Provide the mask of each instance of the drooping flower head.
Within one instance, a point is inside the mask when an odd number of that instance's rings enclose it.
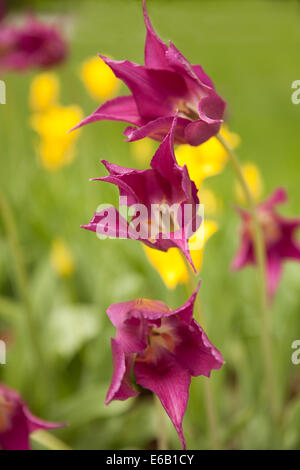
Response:
[[[138,239],[150,247],[165,251],[172,247],[178,247],[192,264],[188,243],[189,239],[199,226],[201,220],[197,213],[198,207],[197,187],[190,179],[186,166],[180,167],[176,162],[173,148],[174,134],[178,120],[175,116],[172,127],[156,152],[150,164],[151,168],[144,170],[138,170],[126,168],[103,161],[102,162],[109,172],[108,176],[94,179],[117,185],[121,194],[120,203],[128,206],[128,215],[132,216],[129,222],[112,206],[96,213],[90,223],[82,227],[102,235],[124,238]]]
[[[144,0],[144,15],[146,28],[145,61],[144,66],[126,60],[122,61],[116,61],[102,55],[99,55],[112,70],[116,76],[124,82],[133,94],[116,98],[99,107],[94,113],[82,121],[78,126],[101,120],[112,120],[128,122],[136,127],[128,127],[124,132],[130,142],[148,136],[160,142],[168,132],[172,124],[175,113],[179,113],[176,127],[175,138],[175,144],[188,143],[192,145],[199,145],[218,133],[223,118],[225,103],[218,95],[211,80],[205,73],[200,65],[192,65],[172,43],[168,46],[158,37],[154,31],[147,13]]]
[[[157,395],[170,418],[179,436],[183,448],[185,448],[185,440],[182,427],[182,422],[188,401],[191,376],[197,376],[204,375],[209,378],[212,369],[219,369],[224,362],[220,353],[212,344],[199,324],[192,318],[195,299],[199,286],[189,300],[182,306],[176,310],[172,310],[162,302],[154,300],[140,299],[112,305],[108,308],[107,313],[111,321],[117,330],[116,338],[111,340],[114,367],[114,371],[111,384],[107,394],[106,405],[113,400],[125,400],[138,394],[129,381],[132,367],[136,383],[149,390]]]
[[[30,446],[29,437],[32,432],[39,430],[47,430],[62,427],[66,425],[65,423],[56,423],[44,421],[38,418],[32,414],[26,404],[18,393],[14,390],[0,383],[0,449],[7,450],[29,450]]]
[[[276,205],[286,202],[287,198],[286,191],[282,188],[278,188],[267,200],[257,206],[258,217],[262,230],[265,244],[266,254],[267,284],[269,296],[272,299],[278,287],[281,275],[283,262],[287,259],[292,259],[300,261],[300,244],[295,238],[295,233],[300,225],[300,218],[287,218],[278,214],[275,209]],[[253,241],[253,223],[250,215],[245,209],[238,209],[242,218],[241,235],[241,243],[232,265],[234,270],[242,268],[247,264],[256,264]]]
[[[9,71],[19,71],[39,67],[44,68],[53,66],[63,61],[67,54],[67,46],[65,41],[55,27],[46,24],[33,17],[29,17],[26,23],[21,26],[14,26],[6,25],[0,28],[0,68]]]

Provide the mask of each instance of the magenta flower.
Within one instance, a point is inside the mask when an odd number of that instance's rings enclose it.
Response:
[[[132,367],[136,382],[143,387],[150,390],[157,395],[170,418],[178,434],[183,448],[186,447],[182,426],[182,422],[188,401],[191,376],[197,376],[204,375],[209,377],[212,369],[219,369],[224,362],[220,353],[212,344],[199,324],[192,318],[195,299],[200,285],[186,303],[176,310],[172,310],[162,302],[154,300],[138,299],[127,302],[114,304],[107,309],[107,313],[111,321],[117,330],[116,339],[111,339],[114,368],[112,380],[106,399],[106,406],[113,400],[125,400],[138,394],[130,384],[130,375]]]
[[[65,59],[67,52],[67,45],[58,31],[52,26],[47,25],[32,17],[31,16],[23,26],[4,26],[0,28],[0,68],[9,71],[19,71],[37,67],[50,67],[59,63]]]
[[[39,430],[47,430],[65,426],[67,424],[61,423],[53,423],[41,420],[33,415],[19,394],[15,391],[0,383],[0,449],[7,450],[30,450],[29,435],[33,432]]]
[[[175,113],[179,113],[175,135],[175,144],[188,143],[192,145],[199,145],[218,133],[222,121],[226,103],[217,94],[211,80],[205,73],[200,65],[192,65],[171,42],[169,48],[156,34],[152,27],[146,9],[144,0],[144,15],[147,33],[145,48],[145,67],[129,61],[116,61],[104,56],[99,55],[112,70],[116,76],[124,82],[133,94],[116,98],[107,102],[101,106],[92,114],[83,120],[78,127],[88,123],[103,120],[113,120],[127,122],[138,127],[129,127],[124,131],[129,141],[134,141],[148,136],[160,141],[164,138],[172,124]]]
[[[278,287],[282,270],[282,265],[285,259],[292,259],[300,261],[300,244],[295,240],[294,236],[296,231],[300,225],[300,218],[286,218],[280,215],[275,212],[275,205],[283,203],[287,200],[286,191],[282,188],[278,188],[267,200],[258,205],[258,216],[263,233],[266,250],[266,258],[267,280],[268,293],[271,299],[272,299]],[[255,256],[253,244],[253,228],[250,214],[246,210],[238,209],[242,218],[241,235],[241,244],[232,265],[233,269],[236,270],[241,268],[248,264],[255,264]]]
[[[132,217],[129,223],[113,206],[96,213],[90,223],[82,227],[102,235],[139,240],[151,247],[164,251],[172,247],[179,247],[193,267],[188,244],[188,240],[200,225],[201,219],[197,214],[198,204],[197,190],[195,184],[190,179],[186,166],[181,167],[177,164],[173,150],[174,134],[177,123],[177,117],[175,117],[172,127],[159,147],[152,160],[150,169],[142,170],[129,169],[101,160],[109,172],[108,176],[94,179],[118,185],[121,197],[120,202],[128,207]]]

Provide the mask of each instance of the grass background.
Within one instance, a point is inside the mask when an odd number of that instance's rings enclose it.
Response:
[[[186,286],[180,286],[174,291],[168,291],[145,257],[141,246],[133,241],[117,240],[99,241],[93,234],[80,229],[80,224],[87,222],[99,203],[117,201],[117,192],[108,185],[87,181],[91,177],[104,175],[99,158],[129,166],[137,166],[122,135],[124,123],[98,123],[85,127],[79,138],[77,156],[73,164],[53,174],[47,172],[38,164],[34,149],[35,136],[29,126],[30,111],[28,105],[29,84],[36,72],[22,75],[6,74],[7,104],[0,106],[0,184],[14,212],[29,279],[29,291],[46,355],[47,369],[37,371],[31,351],[24,313],[16,287],[14,267],[3,225],[0,220],[0,331],[9,331],[12,338],[6,365],[0,367],[0,380],[20,390],[36,413],[47,419],[67,421],[70,426],[56,433],[74,448],[118,449],[155,447],[157,425],[151,394],[144,394],[137,399],[104,407],[104,399],[112,372],[110,340],[115,333],[104,311],[112,303],[138,297],[157,298],[176,308],[187,299]],[[155,27],[163,39],[171,39],[193,63],[200,63],[213,79],[219,92],[228,101],[228,119],[231,129],[241,135],[242,143],[239,152],[243,161],[253,161],[261,168],[267,193],[283,184],[290,194],[289,204],[281,210],[286,214],[299,215],[300,195],[299,125],[300,107],[291,103],[291,83],[299,78],[300,4],[294,1],[248,1],[148,0],[148,10]],[[260,324],[255,287],[255,270],[247,269],[237,274],[230,273],[229,266],[238,242],[237,228],[238,218],[232,209],[234,201],[232,172],[228,166],[222,174],[205,182],[223,202],[223,209],[218,215],[220,230],[207,245],[201,277],[203,281],[200,293],[206,319],[208,336],[222,352],[227,364],[211,377],[218,420],[218,429],[224,447],[245,449],[280,448],[300,449],[300,387],[299,366],[291,364],[292,342],[300,337],[300,278],[298,264],[287,264],[273,308],[272,325],[277,386],[280,397],[281,418],[277,426],[273,426],[268,417],[260,348]],[[79,104],[87,115],[97,106],[87,94],[78,76],[78,67],[85,58],[104,52],[118,59],[126,58],[142,63],[145,34],[140,0],[73,1],[31,1],[40,14],[63,14],[59,17],[70,37],[70,58],[57,72],[61,81],[63,104]],[[189,449],[210,449],[203,395],[203,377],[192,380],[191,395],[184,424]],[[76,273],[69,281],[58,278],[51,268],[49,256],[52,241],[57,235],[67,240],[76,261]],[[170,448],[178,448],[179,444],[175,432],[166,420]],[[51,387],[45,387],[43,372],[47,374]]]

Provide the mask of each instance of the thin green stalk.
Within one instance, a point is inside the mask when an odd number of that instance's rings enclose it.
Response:
[[[219,437],[217,416],[216,414],[214,396],[212,384],[210,380],[204,377],[203,384],[203,388],[205,408],[207,418],[209,434],[210,442],[212,450],[217,450],[221,449],[221,445]],[[201,326],[205,329],[205,318],[202,306],[198,295],[195,302],[195,317]],[[189,274],[189,280],[190,290],[193,292],[196,288],[197,284],[197,280],[189,264],[185,259],[186,266]]]
[[[38,430],[31,434],[31,439],[38,444],[50,450],[72,450],[67,444],[52,434],[47,431],[42,430]]]
[[[23,308],[31,338],[31,342],[35,358],[40,369],[41,374],[45,374],[47,369],[46,369],[43,357],[43,350],[40,341],[39,331],[37,327],[29,293],[27,278],[23,256],[23,255],[19,241],[17,231],[13,214],[3,192],[0,189],[0,210],[10,247],[13,260],[13,264],[15,269],[15,278],[18,291],[23,304]]]
[[[264,362],[266,377],[266,386],[271,417],[275,420],[277,413],[276,385],[273,364],[272,346],[270,322],[270,311],[268,307],[267,291],[266,286],[266,260],[265,247],[262,230],[258,218],[256,206],[251,191],[245,178],[237,155],[221,134],[217,134],[217,138],[227,152],[238,180],[243,190],[252,219],[254,230],[254,234],[253,241],[258,273],[258,286],[259,302],[261,313],[262,329],[261,333]]]
[[[154,403],[156,411],[157,421],[156,426],[157,424],[157,449],[160,450],[168,450],[167,440],[166,429],[164,410],[160,401],[158,397],[154,394],[153,395],[154,399]]]

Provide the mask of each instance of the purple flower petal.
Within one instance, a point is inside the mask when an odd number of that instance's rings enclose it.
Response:
[[[118,97],[108,101],[95,110],[92,114],[83,119],[79,124],[72,129],[73,130],[77,129],[87,124],[94,122],[105,120],[121,121],[133,124],[139,126],[143,125],[143,121],[140,116],[137,108],[136,103],[132,95],[128,95],[124,96]]]
[[[134,369],[134,373],[137,383],[143,387],[150,390],[157,395],[170,418],[179,436],[183,449],[185,449],[186,445],[182,427],[183,416],[186,410],[189,394],[189,388],[191,379],[189,371],[180,366],[172,355],[164,351],[160,356],[160,361],[151,363],[141,362],[135,362]]]
[[[107,405],[114,399],[123,401],[130,397],[138,396],[138,393],[132,387],[130,383],[130,372],[132,364],[132,358],[129,356],[125,356],[123,349],[120,345],[116,340],[112,338],[111,343],[113,357],[114,369],[113,375],[110,387],[108,391],[105,404]]]
[[[158,141],[162,141],[170,129],[174,119],[174,115],[170,116],[162,117],[152,120],[148,123],[142,126],[138,129],[135,127],[130,127],[130,126],[125,129],[124,134],[129,142],[135,141],[147,137],[151,138]],[[177,123],[174,142],[177,145],[186,143],[185,130],[186,126],[192,122],[188,119],[180,117],[177,119]]]
[[[137,107],[142,118],[152,119],[174,113],[176,106],[174,98],[181,98],[187,96],[187,88],[183,79],[177,74],[171,70],[157,69],[153,69],[128,61],[116,61],[101,55],[99,55],[112,70],[117,77],[124,81],[133,94]]]
[[[144,18],[147,34],[146,32],[145,51],[145,66],[153,68],[164,68],[168,67],[166,59],[165,54],[168,48],[166,44],[158,37],[153,28],[148,15],[146,8],[146,4],[145,0],[143,0],[143,6]]]

